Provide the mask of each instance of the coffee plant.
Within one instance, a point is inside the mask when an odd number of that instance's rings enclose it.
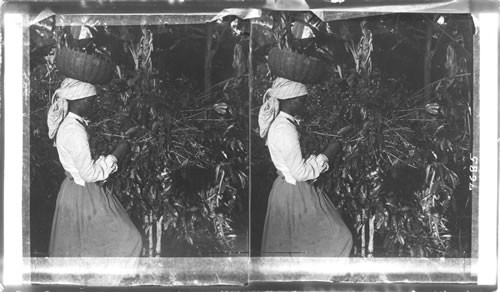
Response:
[[[454,257],[471,256],[471,193],[468,187],[472,139],[472,21],[468,15],[388,15],[325,22],[308,12],[266,12],[252,24],[252,64],[247,64],[249,47],[249,23],[231,17],[209,25],[189,25],[90,27],[85,40],[73,36],[82,32],[74,27],[49,27],[56,22],[47,20],[31,28],[30,117],[30,176],[32,253],[43,256],[47,247],[53,206],[64,174],[52,142],[47,138],[46,115],[52,94],[63,79],[54,64],[54,48],[66,46],[89,52],[109,55],[118,66],[112,82],[99,87],[99,105],[88,128],[93,156],[108,154],[121,141],[128,140],[132,149],[119,166],[119,171],[103,182],[105,189],[118,197],[144,236],[144,256],[231,256],[247,252],[249,182],[252,184],[252,251],[258,249],[266,199],[275,174],[266,146],[258,136],[256,117],[262,96],[274,79],[267,65],[267,54],[270,48],[278,46],[323,59],[328,68],[323,81],[310,85],[309,114],[302,124],[301,137],[305,155],[321,151],[331,138],[341,140],[343,149],[328,171],[313,183],[325,191],[341,210],[355,238],[354,256],[445,256]],[[249,68],[253,74],[250,82],[248,75]],[[249,105],[249,83],[252,93]],[[252,179],[248,177],[251,163]]]

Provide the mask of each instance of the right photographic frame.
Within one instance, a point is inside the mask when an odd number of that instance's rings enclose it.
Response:
[[[497,158],[496,138],[497,134],[496,79],[480,88],[493,90],[479,92],[480,70],[482,85],[487,62],[481,43],[486,42],[481,20],[492,15],[433,13],[336,12],[315,10],[311,11],[263,11],[262,16],[252,22],[250,59],[251,65],[250,123],[251,133],[251,265],[250,281],[406,282],[495,284],[496,260],[491,253],[496,254],[496,243],[488,242],[488,229],[496,235],[496,170]],[[480,132],[479,122],[493,126]],[[490,64],[496,66],[497,62],[494,56]]]

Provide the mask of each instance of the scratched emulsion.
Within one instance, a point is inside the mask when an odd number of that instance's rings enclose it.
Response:
[[[107,258],[30,258],[25,259],[25,271],[29,273],[31,264],[31,284],[52,284],[56,278],[59,284],[114,286],[147,285],[179,286],[190,285],[242,285],[248,282],[248,274],[251,281],[320,281],[366,283],[406,282],[413,283],[451,283],[473,284],[477,279],[473,272],[477,261],[468,259],[363,258],[341,259],[337,258],[253,258],[250,262],[245,258],[143,258],[139,259]]]
[[[412,283],[476,283],[477,278],[473,272],[477,261],[472,259],[458,258],[441,259],[437,258],[291,258],[270,257],[266,258],[252,258],[250,277],[251,281],[321,281],[367,283],[407,282]]]
[[[29,19],[28,15],[25,15],[24,19],[23,38],[23,165],[22,169],[23,173],[22,177],[23,183],[22,205],[23,209],[23,230],[22,234],[23,240],[23,257],[29,257],[31,248],[30,237],[30,213],[30,133],[31,129],[30,124],[30,113],[31,109],[30,104],[30,48]]]
[[[248,259],[243,257],[235,258],[141,258],[137,259],[115,258],[29,258],[25,259],[25,271],[29,273],[31,264],[31,284],[61,284],[76,285],[109,286],[153,285],[168,286],[213,285],[242,285],[248,282]]]

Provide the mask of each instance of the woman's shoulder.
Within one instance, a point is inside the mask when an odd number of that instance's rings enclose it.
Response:
[[[66,117],[63,121],[58,129],[57,138],[60,139],[64,137],[74,137],[75,135],[79,135],[84,134],[85,136],[86,130],[85,132],[85,127],[75,119],[70,117]]]
[[[273,122],[271,126],[271,127],[280,128],[286,128],[295,129],[295,127],[293,121],[288,117],[284,115],[278,115]]]
[[[293,136],[297,134],[297,132],[296,128],[291,121],[286,118],[287,117],[278,116],[275,120],[271,126],[269,130],[269,136],[280,136],[278,137],[285,136]]]
[[[59,128],[60,130],[63,129],[78,129],[85,130],[85,127],[77,120],[73,118],[69,117],[68,117],[64,119]]]

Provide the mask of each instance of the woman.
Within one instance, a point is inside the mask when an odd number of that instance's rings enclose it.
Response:
[[[264,103],[259,112],[260,136],[266,139],[272,161],[278,172],[278,176],[275,180],[269,197],[261,251],[263,256],[291,256],[306,257],[310,256],[341,257],[349,256],[352,246],[352,236],[342,219],[340,214],[325,194],[314,187],[310,182],[329,169],[328,161],[331,161],[340,149],[339,143],[335,141],[328,146],[323,153],[316,156],[312,155],[305,160],[302,156],[297,128],[299,122],[297,118],[305,114],[305,104],[308,92],[304,84],[281,78],[277,78],[264,97]]]
[[[93,85],[70,78],[66,78],[55,93],[48,114],[49,138],[54,138],[60,161],[66,173],[66,177],[61,186],[58,196],[53,220],[49,251],[49,256],[54,257],[136,257],[140,256],[142,245],[142,237],[115,196],[105,192],[103,188],[98,182],[102,181],[117,170],[117,162],[129,149],[127,142],[118,145],[112,154],[100,157],[96,160],[92,160],[86,130],[87,122],[83,118],[93,112],[93,106],[96,96],[96,89]]]

